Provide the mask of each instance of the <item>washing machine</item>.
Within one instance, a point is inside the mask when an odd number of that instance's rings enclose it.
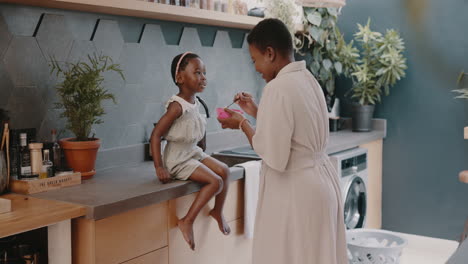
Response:
[[[365,228],[367,203],[367,193],[366,189],[368,181],[367,162],[367,149],[361,148],[355,148],[347,150],[329,155],[336,166],[340,180],[340,184],[344,207],[344,220],[347,229]]]

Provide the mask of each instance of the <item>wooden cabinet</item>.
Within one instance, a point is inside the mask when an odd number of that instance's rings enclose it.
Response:
[[[196,246],[196,251],[190,250],[177,226],[178,219],[186,214],[198,192],[166,202],[137,209],[97,221],[81,218],[73,221],[73,264],[117,264],[121,263],[130,264],[184,264],[188,263],[195,264],[250,264],[251,260],[252,240],[245,239],[243,233],[244,185],[243,179],[231,183],[224,210],[225,216],[231,228],[231,234],[226,236],[221,233],[217,223],[208,213],[214,205],[214,199],[201,211],[194,225],[194,231]]]
[[[122,264],[167,264],[168,262],[168,249],[169,248],[165,247],[164,248],[148,253],[144,255],[128,261],[127,261]]]
[[[231,228],[231,234],[227,236],[223,235],[220,231],[217,223],[209,214],[210,209],[214,207],[214,198],[210,201],[208,206],[203,209],[194,223],[195,251],[191,250],[186,242],[177,226],[177,219],[184,216],[195,198],[196,194],[189,195],[172,200],[169,203],[169,264],[184,264],[188,263],[195,264],[250,264],[251,256],[252,240],[245,239],[243,233],[243,227],[244,181],[240,180],[235,182],[231,183],[224,210],[225,216]]]
[[[383,140],[381,139],[364,144],[359,146],[362,148],[366,148],[368,151],[368,169],[367,204],[367,217],[365,227],[368,228],[373,228],[380,229],[382,225],[382,162]]]
[[[90,264],[97,263],[101,264],[114,263],[122,263],[154,251],[167,246],[167,202],[157,204],[137,209],[97,221],[85,219],[78,219],[73,222],[73,259],[75,264]]]

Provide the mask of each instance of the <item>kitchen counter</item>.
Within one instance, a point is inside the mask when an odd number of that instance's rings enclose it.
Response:
[[[348,128],[335,132],[330,132],[329,143],[326,150],[327,154],[330,154],[342,151],[348,149],[356,147],[363,144],[371,142],[377,140],[386,138],[386,120],[382,119],[373,119],[373,130],[369,132],[352,132],[350,128],[350,119],[345,126]]]
[[[43,200],[15,194],[7,194],[0,197],[11,200],[12,204],[12,208],[11,212],[4,213],[0,214],[0,237],[4,237],[28,231],[55,224],[59,222],[83,216],[86,212],[84,207],[72,204],[47,200]]]
[[[86,218],[97,220],[102,219],[137,208],[166,201],[187,195],[196,192],[200,189],[200,185],[189,181],[176,181],[166,184],[160,184],[156,178],[154,167],[152,162],[141,162],[120,167],[107,169],[98,171],[95,177],[85,181],[80,185],[65,188],[32,195],[34,197],[44,199],[54,200],[77,204],[87,208]],[[386,134],[386,124],[385,120],[374,120],[374,130],[370,132],[353,133],[348,129],[330,133],[330,139],[327,153],[333,153],[359,146],[360,145],[385,138]],[[231,173],[230,180],[233,181],[243,178],[244,172],[242,168],[234,167],[230,167]]]
[[[440,264],[445,263],[456,250],[458,246],[458,242],[450,240],[415,235],[403,233],[393,232],[396,234],[406,239],[408,243],[406,247],[403,249],[400,261],[400,264]]]

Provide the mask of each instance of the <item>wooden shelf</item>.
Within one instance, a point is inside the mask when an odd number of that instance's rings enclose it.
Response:
[[[245,29],[252,29],[262,18],[241,15],[237,15],[208,10],[162,4],[133,0],[0,0],[0,2],[20,4],[45,7],[92,12],[117,15],[139,17],[171,21],[200,24],[206,25]]]

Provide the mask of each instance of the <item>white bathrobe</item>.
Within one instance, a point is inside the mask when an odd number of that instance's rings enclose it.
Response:
[[[253,138],[253,148],[263,160],[260,178],[260,188],[255,227],[253,251],[253,264],[348,264],[347,257],[342,201],[337,173],[325,152],[329,136],[327,109],[323,93],[317,81],[306,68],[304,61],[290,63],[284,67],[275,78],[265,86],[258,110],[256,132]]]

